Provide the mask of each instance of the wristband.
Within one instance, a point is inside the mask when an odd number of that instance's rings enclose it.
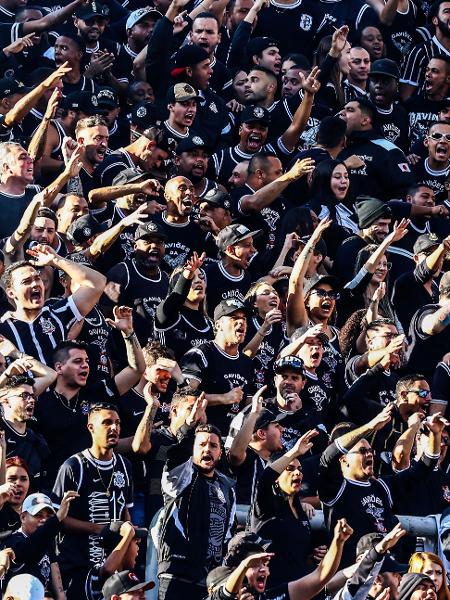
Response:
[[[134,330],[127,336],[125,335],[123,336],[125,340],[128,340],[135,336],[135,332]]]

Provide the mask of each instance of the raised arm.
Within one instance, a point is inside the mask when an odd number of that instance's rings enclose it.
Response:
[[[292,460],[306,454],[313,446],[312,438],[320,434],[318,431],[314,429],[308,431],[300,437],[291,449],[289,450],[282,456],[276,460],[270,463],[270,468],[280,474],[283,472]]]
[[[256,421],[263,408],[262,401],[262,396],[268,386],[264,386],[256,392],[252,398],[252,405],[250,413],[245,418],[241,428],[237,433],[228,452],[228,459],[231,465],[235,467],[240,466],[245,460],[248,446],[251,441]]]
[[[156,414],[160,404],[157,398],[152,396],[150,392],[151,384],[149,381],[144,388],[144,397],[147,403],[147,405],[142,418],[137,428],[132,441],[132,451],[138,454],[147,454],[151,448],[151,443],[150,438]]]
[[[378,15],[381,24],[388,26],[392,25],[395,18],[400,0],[388,0],[384,3],[383,0],[366,0],[369,5],[373,8]]]
[[[57,88],[55,88],[52,93],[42,120],[41,122],[35,131],[30,141],[28,148],[28,152],[34,162],[38,161],[42,156],[44,151],[48,128],[51,120],[55,116],[59,101],[61,99],[62,95],[61,91]]]
[[[401,434],[396,443],[392,452],[392,463],[391,465],[394,471],[400,471],[409,467],[410,465],[411,452],[418,432],[425,416],[422,412],[416,412],[408,418],[408,428]]]
[[[115,186],[107,186],[91,190],[88,195],[88,203],[95,207],[103,205],[108,202],[131,194],[144,194],[158,197],[159,193],[162,188],[161,184],[156,180],[152,179],[148,179],[141,182],[132,184]]]
[[[85,0],[75,0],[68,5],[50,13],[40,19],[27,21],[23,23],[23,32],[25,35],[31,33],[39,33],[47,31],[64,22],[72,16],[79,7],[85,4]]]
[[[382,429],[385,425],[391,421],[393,408],[393,404],[388,404],[379,414],[367,423],[357,428],[346,433],[335,440],[335,445],[343,452],[350,450],[355,444],[375,431]]]

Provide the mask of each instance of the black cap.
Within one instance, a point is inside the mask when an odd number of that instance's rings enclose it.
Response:
[[[154,125],[159,125],[165,118],[166,111],[151,103],[148,102],[135,105],[132,110],[130,119],[131,123],[138,126],[142,130]]]
[[[265,125],[270,125],[270,113],[266,108],[257,106],[246,106],[242,112],[241,119],[241,123],[259,122]]]
[[[374,547],[377,543],[383,539],[383,534],[374,532],[362,536],[357,543],[356,552],[356,558],[360,557],[363,554]],[[402,574],[408,572],[408,565],[404,563],[400,563],[392,556],[390,552],[385,552],[384,558],[380,573],[389,572]]]
[[[226,581],[233,571],[230,567],[224,566],[219,566],[210,571],[207,576],[206,581],[206,586],[208,590],[216,588],[226,582]]]
[[[155,588],[155,583],[152,581],[142,583],[132,571],[127,570],[125,571],[118,572],[108,578],[102,588],[102,592],[104,600],[110,600],[113,595],[119,595],[140,590],[149,590]]]
[[[120,532],[121,527],[124,523],[124,521],[116,521],[108,524],[103,528],[100,534],[100,544],[103,548],[112,550],[122,539]],[[141,539],[146,539],[148,536],[148,530],[145,528],[136,528],[134,538]]]
[[[125,169],[119,173],[115,176],[112,182],[114,186],[120,185],[124,185],[142,180],[150,177],[150,174],[144,171],[137,167]]]
[[[230,298],[221,301],[215,308],[213,317],[215,322],[224,316],[228,316],[239,310],[243,311],[248,317],[250,313],[249,308],[242,302],[237,298]]]
[[[88,20],[96,16],[100,16],[108,19],[109,13],[109,8],[106,6],[94,1],[87,4],[81,7],[75,14],[75,16],[83,20]]]
[[[255,533],[243,531],[237,534],[228,542],[228,550],[224,560],[224,565],[235,568],[247,557],[252,554],[264,552],[270,547],[271,541],[261,538]]]
[[[167,237],[162,227],[158,223],[151,221],[137,227],[134,237],[135,241],[142,239],[147,239],[152,237],[156,237],[166,241]]]
[[[99,104],[97,96],[91,92],[87,91],[80,91],[71,93],[65,98],[62,99],[60,106],[66,110],[70,109],[81,112],[89,116],[97,114],[102,115],[106,114],[107,111],[103,108],[99,107]]]
[[[195,45],[184,45],[176,54],[174,60],[174,68],[171,73],[173,77],[178,74],[176,70],[181,69],[185,67],[190,67],[200,63],[209,58],[209,56],[205,49]]]
[[[380,218],[391,218],[392,214],[388,205],[384,202],[378,199],[369,196],[361,195],[356,198],[355,207],[356,213],[358,217],[358,224],[361,229],[367,228]]]
[[[202,148],[206,151],[210,151],[209,147],[208,147],[206,142],[198,135],[194,135],[181,140],[178,144],[176,149],[176,153],[179,157],[183,152],[188,152],[194,150],[198,148]]]
[[[265,429],[271,424],[282,420],[286,416],[281,413],[277,414],[270,410],[265,407],[258,415],[253,429],[253,433],[260,429]]]
[[[246,49],[247,57],[250,59],[252,56],[261,54],[265,50],[271,47],[275,47],[279,48],[279,43],[275,39],[268,37],[256,37],[250,39],[247,45]]]
[[[75,220],[69,227],[67,231],[67,238],[75,245],[81,245],[88,241],[93,236],[108,230],[108,223],[101,223],[88,213]]]
[[[433,583],[430,577],[422,573],[405,573],[402,578],[398,590],[398,600],[409,600],[412,594],[417,588],[418,585],[423,581],[430,581]]]
[[[262,234],[262,230],[256,230],[252,231],[242,224],[233,224],[228,226],[227,226],[219,232],[216,241],[219,250],[225,251],[228,246],[236,244],[250,237],[256,238]]]
[[[0,98],[15,94],[26,94],[30,92],[33,88],[27,87],[21,82],[15,79],[5,77],[0,79]]]
[[[303,291],[305,295],[315,288],[320,284],[328,284],[335,289],[341,288],[340,281],[337,277],[330,275],[319,275],[319,276],[305,280]]]
[[[369,77],[375,75],[379,75],[392,77],[398,80],[400,79],[400,71],[397,63],[392,60],[385,58],[379,59],[373,62],[369,73]]]
[[[102,87],[97,93],[97,98],[98,106],[104,106],[110,108],[116,108],[119,106],[119,102],[117,94],[113,88],[107,87]]]
[[[231,210],[231,196],[226,192],[218,188],[212,188],[200,199],[200,203],[205,202],[215,207],[222,208],[226,210]]]
[[[427,252],[427,251],[438,247],[441,242],[438,236],[434,233],[427,233],[419,236],[416,240],[413,247],[413,251],[416,255],[423,252]]]
[[[303,361],[300,357],[293,355],[288,355],[277,360],[274,364],[274,372],[278,374],[282,372],[284,369],[288,369],[296,371],[304,375],[304,365]]]
[[[170,87],[167,92],[166,99],[168,104],[172,104],[176,102],[184,102],[193,99],[199,101],[200,97],[195,89],[190,84],[186,83],[177,83]]]

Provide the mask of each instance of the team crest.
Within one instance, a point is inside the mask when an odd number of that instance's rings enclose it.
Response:
[[[40,323],[42,330],[43,334],[51,335],[55,332],[56,328],[55,326],[50,319],[42,318],[40,319]]]
[[[89,403],[85,401],[82,401],[80,405],[81,412],[83,415],[87,415],[89,412]]]
[[[116,471],[118,472],[114,472],[114,478],[113,483],[115,487],[121,488],[125,487],[125,478],[122,472],[120,471]]]
[[[88,227],[84,227],[82,230],[84,236],[89,237],[91,237],[92,233],[90,228]]]
[[[147,112],[146,108],[142,106],[143,107],[139,107],[136,112],[136,115],[141,118],[146,116]]]
[[[312,24],[312,18],[310,15],[306,14],[302,14],[300,18],[299,26],[302,30],[307,31],[311,30]]]

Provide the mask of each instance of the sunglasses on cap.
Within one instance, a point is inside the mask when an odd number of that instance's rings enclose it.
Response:
[[[428,138],[433,139],[431,140],[437,141],[442,140],[444,137],[445,139],[445,140],[450,142],[450,133],[446,133],[446,134],[438,132],[434,132],[429,135],[428,134]]]

